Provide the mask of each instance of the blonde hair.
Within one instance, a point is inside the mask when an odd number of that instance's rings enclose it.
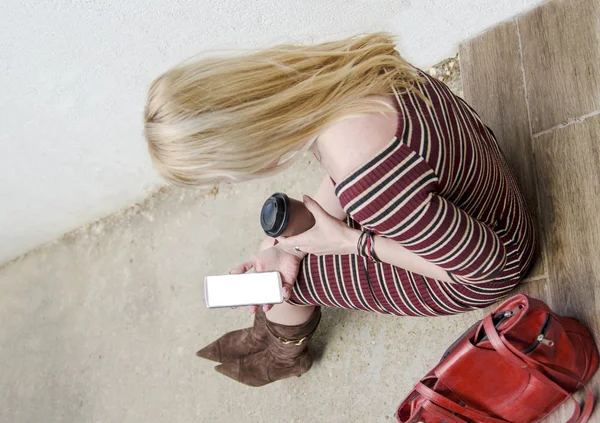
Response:
[[[282,45],[239,56],[207,58],[188,62],[173,68],[157,78],[150,87],[145,112],[145,132],[151,156],[159,173],[169,181],[179,185],[205,186],[226,180],[233,181],[266,175],[286,165],[299,153],[306,150],[326,127],[347,116],[382,110],[382,103],[368,98],[377,95],[389,95],[393,89],[410,90],[419,78],[416,70],[400,57],[391,35],[384,33],[373,34],[310,46]]]

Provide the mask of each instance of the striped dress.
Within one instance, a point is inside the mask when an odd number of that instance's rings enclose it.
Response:
[[[396,94],[399,122],[396,137],[378,154],[343,180],[334,182],[336,195],[347,214],[348,225],[356,229],[364,228],[396,241],[402,246],[444,269],[453,282],[449,283],[425,277],[386,263],[374,263],[356,255],[309,255],[303,260],[290,302],[299,305],[319,305],[407,316],[430,316],[454,314],[490,305],[505,296],[525,276],[533,261],[535,238],[533,222],[513,171],[506,161],[490,129],[483,124],[476,112],[438,80],[420,71],[423,80],[416,87],[430,103],[413,92]]]

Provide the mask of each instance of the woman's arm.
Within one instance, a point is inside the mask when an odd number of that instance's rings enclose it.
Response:
[[[447,222],[442,221],[438,229],[445,233],[449,231],[461,237],[466,235],[469,241],[466,245],[451,238],[441,242],[440,237],[435,228],[425,230],[426,237],[425,242],[431,261],[424,253],[418,254],[401,245],[398,240],[385,236],[375,235],[373,247],[376,255],[381,261],[427,277],[447,282],[455,282],[468,284],[485,282],[485,278],[502,268],[506,256],[503,246],[496,236],[481,236],[474,227],[470,231],[461,230],[461,223],[466,224],[472,219],[461,212],[454,225],[451,223],[455,216]],[[297,246],[302,252],[318,255],[335,254],[358,254],[357,245],[361,231],[351,228],[341,221],[328,214],[313,200],[306,196],[305,204],[315,217],[316,223],[312,229],[300,235],[278,239],[281,249],[292,253]],[[447,266],[453,261],[468,261],[471,266],[462,267],[451,273]],[[463,245],[459,249],[448,254],[437,253],[438,247],[443,248],[450,245],[457,246]],[[480,274],[479,279],[463,275],[473,272],[473,266]],[[436,259],[443,259],[443,265],[438,265],[432,261]],[[479,229],[486,227],[479,223]],[[498,241],[500,245],[496,247]]]
[[[377,256],[381,261],[404,269],[408,271],[441,281],[448,282],[453,282],[446,270],[426,260],[420,256],[408,250],[393,240],[376,235],[374,238],[374,243],[373,247]],[[353,248],[356,250],[356,246]]]
[[[452,282],[446,271],[440,267],[431,263],[414,253],[403,247],[394,241],[380,236],[375,236],[374,248],[379,259],[384,262],[424,276],[447,282]],[[343,220],[347,217],[335,193],[334,187],[330,177],[326,176],[321,183],[313,198],[327,214],[339,220]],[[349,240],[345,253],[348,254],[357,254],[357,246],[358,238],[361,232],[348,227],[348,233],[345,238]]]
[[[380,236],[375,239],[375,253],[381,260],[413,271],[413,266],[422,267],[419,263],[429,262],[431,266],[424,267],[429,273],[418,272],[427,277],[437,273],[436,279],[464,284],[487,283],[503,270],[507,259],[506,251],[503,241],[490,227],[471,216],[449,201],[425,189],[413,192],[401,180],[391,186],[385,194],[390,198],[401,198],[407,190],[412,197],[410,203],[386,214],[380,213],[381,206],[374,202],[367,204],[356,213],[352,213],[352,218]],[[400,256],[393,260],[392,251]],[[390,242],[399,244],[394,250]]]
[[[304,201],[307,207],[315,217],[316,224],[311,230],[296,236],[285,238],[278,238],[280,248],[289,252],[296,252],[295,247],[299,247],[303,254],[309,253],[318,255],[331,254],[357,254],[357,244],[361,231],[351,228],[344,223],[327,212],[313,199],[306,197]],[[445,270],[408,250],[395,241],[379,236],[375,236],[374,250],[379,259],[384,262],[424,276],[448,282],[452,281]]]
[[[375,241],[377,255],[385,262],[441,280],[470,284],[484,283],[493,279],[504,267],[507,258],[503,240],[489,226],[464,212],[461,208],[436,193],[436,177],[426,163],[415,159],[413,150],[399,145],[392,159],[381,168],[381,172],[387,172],[385,184],[366,180],[340,192],[339,199],[353,219],[370,230],[382,236]],[[362,165],[364,172],[378,172],[379,162],[371,164],[368,159],[375,157],[389,141],[390,122],[367,114],[361,118],[349,119],[341,122],[319,138],[322,161],[328,173],[338,182]],[[403,167],[398,164],[396,172],[390,170],[399,163],[411,164]],[[395,240],[399,245],[391,245]]]
[[[426,277],[446,282],[453,282],[446,270],[428,261],[407,249],[393,240],[375,234],[373,247],[377,257],[382,262],[387,263]],[[337,240],[338,248],[330,253],[335,254],[358,254],[357,246],[361,231],[351,228],[347,226],[337,225],[333,222],[326,223],[328,216],[324,213],[318,211],[314,211],[318,204],[310,204],[310,199],[306,204],[317,216],[319,223],[328,228],[336,228],[331,231],[326,229],[321,232],[322,238],[329,238],[328,241]],[[312,243],[311,250],[316,247],[315,242],[305,241],[303,237],[299,242],[303,242]]]

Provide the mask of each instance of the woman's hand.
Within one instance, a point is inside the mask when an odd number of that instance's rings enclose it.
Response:
[[[307,231],[301,234],[294,236],[277,238],[278,244],[277,246],[288,252],[294,252],[298,249],[302,252],[318,255],[333,254],[356,254],[356,247],[360,232],[347,226],[344,222],[328,214],[318,203],[308,196],[304,195],[304,201],[305,205],[315,218],[315,225]]]
[[[304,255],[295,251],[290,254],[275,246],[263,250],[246,262],[238,266],[230,271],[231,274],[241,274],[253,269],[257,272],[265,272],[276,271],[280,273],[283,284],[283,292],[284,300],[287,301],[290,297],[294,283],[295,283],[301,261]],[[271,309],[274,305],[263,305],[263,310],[266,312]],[[256,312],[259,306],[255,305],[250,307],[252,313]]]

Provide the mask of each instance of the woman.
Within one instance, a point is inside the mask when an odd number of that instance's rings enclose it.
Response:
[[[145,131],[155,168],[168,180],[179,185],[196,186],[243,181],[278,172],[306,150],[311,151],[328,174],[313,198],[303,199],[317,222],[312,229],[301,235],[264,243],[257,255],[231,272],[278,270],[283,276],[288,302],[258,310],[253,327],[229,333],[198,352],[198,356],[220,362],[217,371],[253,387],[306,372],[313,362],[306,347],[320,320],[320,305],[407,316],[431,316],[455,314],[490,305],[506,295],[526,274],[533,259],[534,227],[514,174],[504,158],[490,130],[481,121],[477,114],[443,84],[411,66],[401,58],[390,35],[380,33],[312,46],[280,46],[237,57],[219,57],[191,62],[175,67],[156,79],[150,88],[145,115]]]

